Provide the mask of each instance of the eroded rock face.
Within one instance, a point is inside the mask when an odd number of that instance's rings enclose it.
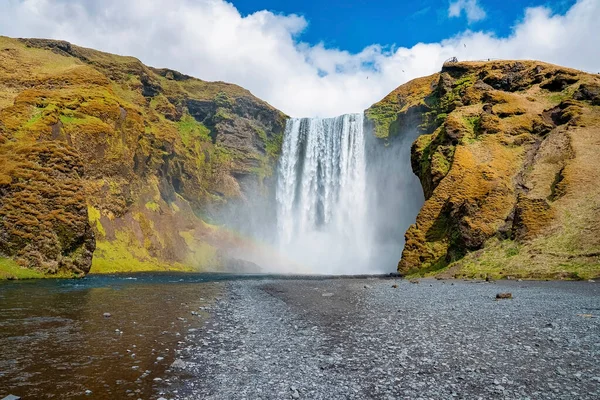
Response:
[[[479,273],[495,276],[550,277],[573,276],[572,270],[581,271],[582,277],[600,275],[600,262],[593,256],[600,245],[600,240],[592,232],[600,227],[600,183],[592,177],[600,172],[600,162],[591,155],[600,151],[596,133],[600,125],[600,111],[595,107],[600,79],[593,75],[538,62],[495,61],[484,63],[459,63],[445,66],[440,74],[416,80],[402,86],[366,112],[379,137],[389,140],[402,133],[393,129],[397,120],[403,120],[408,112],[423,107],[415,125],[423,133],[412,145],[412,168],[421,181],[426,199],[414,225],[407,231],[404,251],[397,269],[402,273],[443,270],[451,265],[454,276],[475,276]]]
[[[4,143],[0,148],[0,164],[3,168],[0,172],[0,255],[12,258],[19,264],[47,274],[69,276],[82,276],[90,270],[95,243],[94,235],[88,221],[87,207],[83,182],[84,170],[81,158],[70,146],[60,143],[34,143],[29,145]]]
[[[88,253],[74,258],[63,256],[64,246],[77,248],[71,241],[85,230],[79,222],[89,218],[92,232],[96,234],[97,248],[93,260],[93,269],[97,272],[176,269],[187,270],[218,269],[222,263],[221,249],[240,239],[204,222],[221,223],[221,210],[235,206],[241,208],[255,192],[262,191],[267,196],[272,185],[274,168],[283,138],[286,116],[241,87],[221,82],[206,82],[171,70],[149,68],[135,58],[112,55],[54,40],[0,38],[0,150],[8,154],[14,146],[65,149],[62,153],[56,152],[50,167],[45,166],[46,158],[38,163],[44,174],[54,174],[51,169],[60,167],[60,156],[77,155],[79,164],[68,164],[77,174],[55,178],[66,179],[81,189],[62,193],[62,202],[85,205],[81,214],[70,210],[69,224],[58,226],[53,245],[45,244],[40,256],[20,258],[21,264],[47,272],[62,269],[56,265],[70,258],[84,260]],[[24,246],[33,246],[34,238],[22,245],[15,236],[0,236],[0,256],[15,258]],[[33,214],[51,212],[62,205],[54,196],[30,207]],[[89,265],[74,261],[73,269],[83,273],[89,271]],[[26,191],[16,193],[11,186],[9,196],[25,196]],[[37,232],[45,232],[38,223]]]

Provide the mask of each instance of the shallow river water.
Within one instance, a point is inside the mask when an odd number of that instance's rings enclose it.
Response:
[[[157,377],[162,375],[175,358],[175,350],[183,335],[199,326],[207,315],[201,308],[211,303],[219,294],[219,281],[229,277],[221,275],[138,274],[131,276],[90,276],[80,280],[53,280],[0,282],[0,399],[9,394],[21,396],[25,399],[66,399],[87,398],[102,399],[155,397],[156,386],[161,384]]]

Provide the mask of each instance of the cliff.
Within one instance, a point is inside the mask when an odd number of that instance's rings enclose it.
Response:
[[[268,190],[282,140],[286,116],[241,87],[220,82],[207,82],[170,70],[147,67],[135,58],[119,56],[79,47],[61,41],[0,38],[0,278],[47,275],[56,276],[81,276],[89,271],[98,272],[217,268],[223,264],[221,245],[240,239],[206,222],[218,217],[217,211],[231,203],[243,204],[249,190]]]
[[[455,277],[569,278],[580,279],[600,276],[600,145],[600,77],[575,70],[535,61],[447,62],[440,73],[412,81],[400,87],[365,112],[374,127],[375,135],[383,141],[391,141],[410,129],[418,129],[421,134],[412,146],[412,169],[421,181],[426,200],[416,219],[405,235],[405,246],[397,270],[403,274],[438,274]]]

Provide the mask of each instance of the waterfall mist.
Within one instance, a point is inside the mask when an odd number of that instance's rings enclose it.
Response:
[[[404,234],[415,218],[424,201],[422,188],[410,165],[410,146],[418,135],[417,129],[407,129],[386,143],[375,137],[361,114],[348,114],[333,118],[292,118],[287,121],[281,153],[275,173],[265,189],[250,185],[243,185],[245,196],[243,203],[235,203],[220,218],[229,227],[256,241],[254,245],[232,247],[225,252],[232,261],[228,270],[251,272],[314,274],[371,274],[392,272],[396,270],[404,244]]]
[[[394,271],[402,251],[404,233],[415,217],[423,202],[422,187],[410,168],[410,146],[416,135],[407,133],[386,147],[370,134],[366,135],[362,114],[350,114],[332,118],[314,118],[292,119],[288,121],[280,160],[276,193],[278,246],[283,254],[312,273],[335,274],[355,274],[389,272]]]
[[[366,167],[362,114],[350,114],[334,118],[292,119],[287,123],[279,168],[276,194],[278,239],[279,249],[294,261],[309,268],[313,273],[357,273],[368,262],[371,245],[371,228],[367,222]]]

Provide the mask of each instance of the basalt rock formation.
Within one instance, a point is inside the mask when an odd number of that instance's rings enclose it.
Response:
[[[377,137],[389,142],[409,129],[418,129],[421,134],[412,146],[412,169],[421,181],[426,200],[416,220],[405,235],[405,247],[397,269],[404,274],[440,273],[455,277],[591,278],[600,275],[600,144],[600,77],[575,70],[534,61],[448,62],[439,73],[412,81],[400,87],[365,112]]]
[[[228,203],[243,203],[248,190],[268,190],[284,132],[286,116],[241,87],[220,82],[207,82],[170,70],[147,67],[135,58],[118,56],[75,46],[63,41],[0,38],[0,270],[12,270],[3,277],[19,276],[17,264],[44,274],[81,276],[90,270],[98,272],[174,269],[185,270],[219,266],[224,261],[219,245],[239,239],[208,223]]]

